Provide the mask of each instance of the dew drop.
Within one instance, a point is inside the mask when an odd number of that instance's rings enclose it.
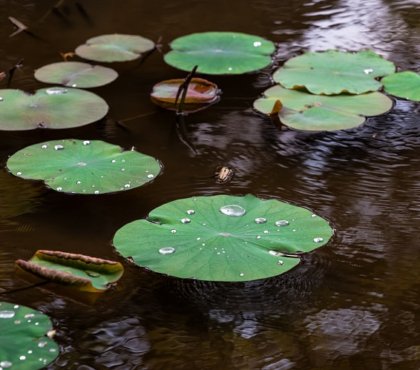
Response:
[[[261,236],[259,235],[255,238],[260,239],[261,239]]]
[[[76,184],[80,185],[81,183],[81,181],[79,180],[75,182],[77,183]]]
[[[277,256],[276,257],[284,255],[282,253],[277,251],[272,250],[271,249],[268,253],[273,256]]]
[[[58,151],[59,150],[63,150],[64,148],[64,146],[60,144],[58,144],[54,146],[54,149]]]
[[[77,165],[81,167],[83,167],[87,165],[87,163],[85,162],[78,162]]]
[[[40,147],[43,149],[47,149],[48,147],[48,145],[46,144],[44,144]]]
[[[255,41],[253,44],[254,47],[258,47],[262,45],[263,44],[259,41]]]
[[[22,361],[26,360],[26,356],[23,355],[18,358]]]
[[[158,252],[163,255],[172,254],[175,252],[175,248],[173,247],[162,247],[164,248],[160,248]]]
[[[262,224],[267,222],[267,219],[262,217],[257,217],[259,218],[255,218],[255,223],[258,224]]]
[[[14,324],[19,325],[17,324],[21,324],[21,320],[16,320],[15,319]]]
[[[100,191],[96,190],[95,189],[94,194],[99,194],[99,192]]]
[[[83,145],[86,146],[90,144],[90,141],[89,140],[85,140],[84,142],[83,140]]]
[[[270,232],[267,230],[262,231],[265,233],[263,234],[268,234]]]
[[[373,71],[373,69],[371,68],[366,68],[368,69],[364,69],[364,73],[367,74],[367,75],[372,73]]]
[[[182,218],[181,221],[183,224],[187,224],[191,222],[192,221],[188,218]]]
[[[77,83],[76,85],[75,83],[71,85],[71,87],[76,88],[77,87]]]
[[[280,260],[276,263],[279,265],[283,265],[285,263],[281,260]]]
[[[10,368],[13,364],[9,361],[1,361],[0,363],[0,367],[4,368],[2,369]]]
[[[2,97],[0,97],[0,102],[4,101],[4,98]]]
[[[63,190],[62,187],[57,187],[56,190],[58,191],[62,191]]]
[[[32,350],[28,350],[27,352],[28,354],[32,354],[34,352]]]
[[[325,240],[321,237],[317,237],[312,240],[316,243],[324,242],[322,241]]]
[[[124,185],[124,188],[130,188],[131,186],[131,185],[127,183],[127,184]]]
[[[61,95],[67,93],[68,91],[67,89],[58,87],[54,87],[56,88],[48,88],[46,91],[47,94],[50,95]]]
[[[19,305],[15,305],[14,308],[14,309],[18,309],[19,307]]]
[[[44,348],[47,344],[47,342],[45,341],[41,341],[38,343],[38,347],[40,348]]]
[[[186,212],[188,215],[192,215],[195,214],[195,210],[189,209],[191,210],[187,210]]]
[[[312,214],[311,217],[316,217],[317,215],[316,214]]]
[[[149,174],[148,176],[147,174],[147,178],[152,178],[155,176],[153,174]]]
[[[288,226],[289,224],[290,223],[286,220],[279,220],[275,222],[275,225],[279,227],[284,226]]]
[[[18,176],[22,175],[22,171],[21,173],[20,171],[15,174]]]
[[[125,168],[121,168],[121,171],[124,172],[125,170]]]
[[[173,234],[177,232],[177,230],[176,229],[172,229],[171,232],[172,234],[173,232]]]
[[[114,159],[110,161],[112,162],[110,163],[116,163],[116,160]]]
[[[232,67],[228,67],[228,70],[231,71],[233,70]]]
[[[6,319],[11,318],[13,318],[15,316],[15,312],[10,310],[3,310],[1,311],[0,312],[0,318]]]
[[[227,206],[223,206],[219,209],[221,213],[222,213],[228,216],[238,217],[243,216],[246,212],[246,210],[242,207],[238,205],[225,205]]]
[[[244,276],[244,273],[241,272],[240,275],[241,277]]]

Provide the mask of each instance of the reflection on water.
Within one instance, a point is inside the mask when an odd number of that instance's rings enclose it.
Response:
[[[185,75],[164,64],[161,54],[155,53],[142,64],[131,63],[116,65],[121,77],[111,85],[95,89],[111,106],[109,117],[96,124],[60,132],[0,133],[0,154],[4,164],[9,156],[26,145],[59,138],[101,139],[154,156],[162,162],[165,170],[152,184],[123,193],[97,197],[69,196],[44,189],[40,184],[11,177],[6,171],[0,172],[0,290],[17,289],[29,284],[15,274],[13,263],[16,258],[28,258],[39,248],[78,252],[105,258],[118,259],[110,245],[114,232],[127,222],[145,217],[150,210],[166,202],[195,195],[227,193],[272,197],[310,208],[331,221],[337,232],[330,244],[306,257],[300,266],[284,276],[243,284],[228,284],[186,281],[164,277],[129,265],[117,288],[97,299],[93,304],[44,288],[23,290],[0,298],[39,308],[54,318],[63,355],[47,369],[119,369],[259,369],[270,370],[307,369],[418,369],[420,365],[420,288],[417,277],[420,265],[416,235],[420,225],[420,147],[419,104],[397,100],[392,112],[369,120],[361,128],[334,133],[306,133],[278,129],[270,120],[252,111],[252,103],[271,83],[270,74],[287,59],[308,50],[371,48],[397,63],[400,68],[419,70],[420,51],[419,32],[420,7],[417,0],[304,0],[290,1],[258,0],[251,3],[218,0],[149,2],[127,0],[124,5],[110,0],[82,2],[89,17],[83,16],[71,0],[63,8],[64,19],[53,14],[39,22],[56,1],[0,1],[2,43],[0,47],[0,71],[24,57],[24,67],[17,72],[12,86],[28,90],[45,87],[31,78],[33,69],[59,60],[59,52],[70,51],[89,37],[105,33],[138,33],[155,40],[162,36],[164,53],[170,40],[187,33],[214,30],[240,31],[261,35],[278,43],[274,65],[255,75],[210,78],[224,90],[220,103],[185,119],[185,138],[196,150],[188,149],[178,138],[173,114],[159,110],[149,100],[149,92],[157,81]],[[40,38],[34,39],[24,33],[8,39],[14,28],[5,20],[10,14],[28,25]],[[222,165],[235,169],[235,177],[227,184],[216,184],[213,172]],[[120,126],[116,121],[138,116]]]

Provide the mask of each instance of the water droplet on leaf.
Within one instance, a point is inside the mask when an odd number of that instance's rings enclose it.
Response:
[[[67,93],[68,91],[67,89],[58,87],[54,87],[56,88],[50,88],[46,90],[46,93],[49,95],[61,95]]]
[[[312,240],[316,243],[324,242],[322,241],[325,240],[321,237],[317,237]]]
[[[1,311],[0,312],[0,318],[6,319],[11,318],[13,318],[15,316],[15,312],[10,310],[3,310]]]
[[[255,223],[260,224],[266,223],[267,221],[267,219],[262,217],[259,217],[255,219]]]
[[[159,249],[159,253],[163,255],[171,254],[175,252],[175,248],[173,247],[164,247]]]
[[[48,145],[46,144],[44,144],[40,147],[43,149],[47,149],[48,147]]]
[[[288,224],[290,223],[286,220],[279,220],[275,222],[275,225],[279,227],[284,226],[290,225]]]
[[[181,221],[183,224],[187,224],[191,222],[192,221],[188,218],[182,218]]]
[[[58,151],[59,150],[63,150],[64,148],[64,146],[60,144],[58,144],[54,146],[54,149]]]
[[[89,140],[85,140],[84,142],[83,140],[83,145],[86,146],[90,144],[90,141]]]
[[[238,217],[243,216],[246,212],[246,210],[242,207],[238,205],[225,205],[227,206],[223,206],[220,208],[220,212],[228,216]]]
[[[254,47],[258,47],[262,45],[263,44],[259,41],[255,41],[253,44]]]
[[[191,209],[189,210],[188,210],[185,212],[189,215],[191,215],[195,214],[195,211]]]

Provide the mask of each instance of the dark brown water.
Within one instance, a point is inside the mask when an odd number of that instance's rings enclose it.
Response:
[[[331,221],[338,232],[330,243],[306,258],[303,264],[286,276],[244,284],[214,284],[179,281],[129,266],[118,288],[91,304],[41,288],[0,296],[4,299],[36,308],[50,315],[56,323],[62,354],[48,369],[55,369],[152,369],[254,369],[273,370],[306,369],[420,369],[420,243],[420,104],[399,100],[391,113],[370,120],[362,127],[344,132],[309,134],[278,130],[270,121],[256,114],[250,107],[254,99],[271,84],[270,75],[277,65],[303,51],[336,48],[345,50],[374,49],[404,69],[420,70],[420,4],[418,0],[299,0],[293,1],[259,0],[251,2],[236,0],[192,1],[84,0],[87,15],[83,16],[72,3],[64,9],[65,19],[52,14],[39,21],[56,1],[1,1],[0,6],[0,71],[24,57],[24,67],[17,72],[13,87],[31,90],[45,86],[33,80],[33,69],[59,60],[59,52],[70,51],[89,37],[106,33],[132,33],[155,39],[162,36],[165,52],[169,41],[186,33],[214,30],[239,31],[260,35],[279,43],[274,66],[254,75],[211,78],[224,90],[221,103],[187,118],[187,138],[196,149],[196,154],[178,140],[173,114],[159,110],[147,98],[154,82],[185,75],[164,64],[161,54],[155,53],[142,64],[132,63],[117,65],[120,77],[114,84],[93,90],[107,100],[111,108],[108,118],[84,128],[54,132],[0,133],[0,152],[2,164],[16,151],[31,144],[56,138],[101,139],[127,148],[134,147],[161,160],[165,171],[153,183],[124,193],[99,196],[70,196],[45,189],[41,184],[16,178],[1,170],[0,175],[0,292],[28,284],[14,274],[14,259],[30,257],[36,249],[58,249],[118,260],[110,244],[115,231],[127,222],[146,216],[151,209],[171,200],[197,195],[251,193],[266,197],[274,197],[308,207]],[[41,40],[22,34],[8,39],[13,28],[6,18],[10,15],[31,26]],[[236,175],[228,185],[216,184],[212,175],[219,165],[234,167]],[[114,121],[140,114],[144,116],[126,122],[127,130],[121,129]]]

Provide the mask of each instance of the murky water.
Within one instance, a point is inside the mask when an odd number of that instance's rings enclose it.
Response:
[[[48,369],[219,369],[254,369],[275,370],[298,369],[420,369],[420,285],[418,277],[420,262],[418,235],[420,228],[420,104],[398,100],[392,113],[369,120],[363,127],[345,132],[310,134],[282,131],[250,108],[254,99],[271,84],[270,75],[277,65],[303,51],[336,48],[345,50],[374,49],[404,69],[420,70],[420,4],[418,0],[305,0],[288,1],[258,0],[251,3],[237,0],[185,1],[84,0],[87,16],[70,3],[64,10],[66,18],[45,14],[55,1],[0,1],[0,71],[24,57],[24,67],[17,72],[13,87],[31,90],[45,86],[32,79],[33,69],[60,59],[59,52],[71,51],[90,36],[108,33],[136,33],[155,40],[162,36],[165,52],[169,41],[186,33],[213,30],[241,31],[260,35],[279,43],[274,66],[254,75],[211,78],[224,90],[221,102],[186,119],[188,141],[197,149],[194,153],[177,138],[173,114],[159,110],[147,98],[153,84],[164,79],[185,76],[165,64],[158,52],[142,63],[118,64],[119,79],[109,86],[93,89],[111,105],[110,115],[101,122],[74,130],[0,133],[0,152],[2,164],[16,151],[32,143],[61,138],[100,139],[129,148],[133,146],[163,162],[165,171],[153,183],[124,193],[99,196],[71,196],[47,190],[41,184],[16,178],[1,170],[0,175],[0,291],[19,288],[28,284],[14,274],[14,259],[30,257],[36,249],[56,249],[118,260],[110,244],[115,231],[127,222],[146,216],[150,209],[169,201],[194,195],[251,193],[307,206],[333,223],[337,234],[327,246],[306,257],[303,264],[284,277],[243,284],[216,284],[175,280],[129,266],[118,288],[92,303],[40,288],[0,296],[4,299],[36,308],[52,316],[57,327],[62,354]],[[13,28],[6,18],[10,15],[31,26],[38,39],[22,34],[8,39]],[[235,176],[229,184],[217,184],[212,174],[222,164],[235,169]],[[124,123],[124,130],[116,121],[142,115]]]

